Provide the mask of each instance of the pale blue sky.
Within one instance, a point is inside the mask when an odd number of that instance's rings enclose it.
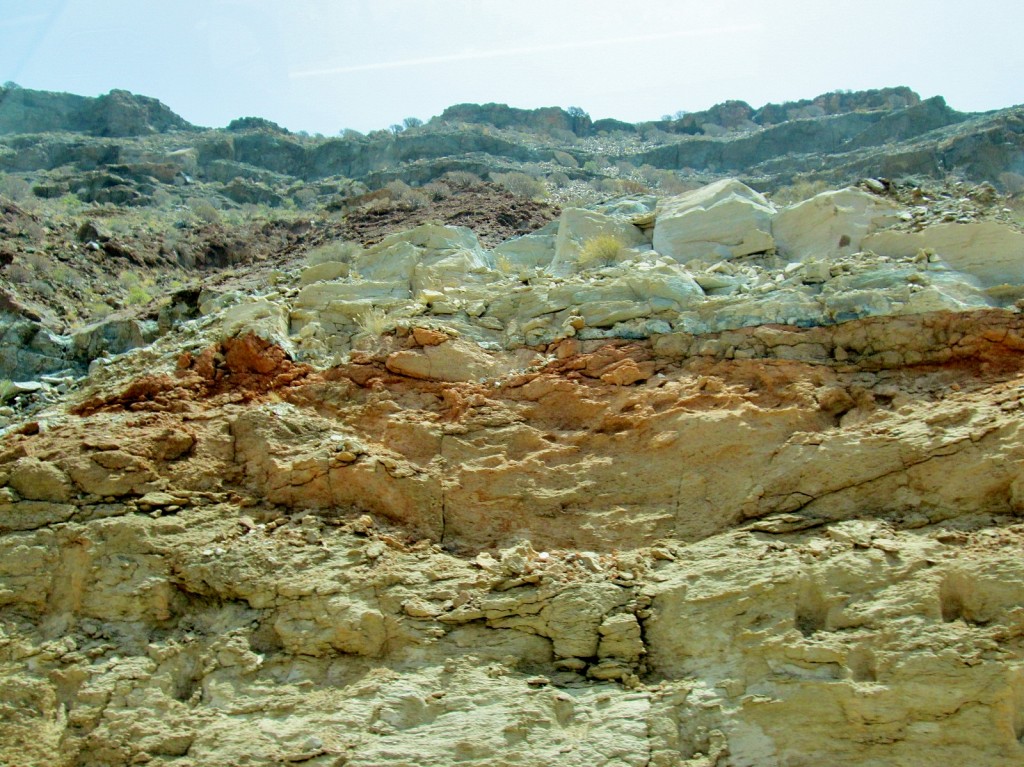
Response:
[[[218,127],[239,116],[260,115],[292,129],[333,134],[345,126],[366,132],[414,116],[427,119],[454,103],[495,101],[522,107],[577,105],[598,117],[643,121],[680,110],[694,111],[728,99],[743,99],[754,105],[810,97],[832,90],[906,85],[926,96],[943,95],[954,108],[974,112],[1024,103],[1024,4],[1019,0],[962,2],[901,0],[675,0],[345,0],[176,0],[0,0],[0,81],[12,80],[26,87],[96,95],[119,87],[158,98],[194,124]]]

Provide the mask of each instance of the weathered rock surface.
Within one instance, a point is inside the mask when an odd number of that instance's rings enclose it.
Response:
[[[896,222],[898,207],[867,192],[852,188],[823,193],[780,212],[773,218],[771,229],[779,253],[800,261],[810,258],[829,259],[846,256],[862,251],[862,243],[867,236]]]
[[[847,189],[780,211],[732,181],[661,206],[652,221],[645,199],[563,217],[556,228],[488,252],[471,230],[428,224],[386,238],[338,269],[281,277],[258,292],[195,296],[197,317],[171,324],[155,343],[94,361],[76,389],[6,428],[0,450],[0,762],[20,765],[384,765],[516,764],[741,766],[1015,764],[1024,757],[1024,432],[1024,319],[1004,288],[1022,285],[1012,255],[972,239],[958,252],[948,230],[923,224],[891,202]],[[611,231],[636,240],[622,262],[551,274],[572,261],[570,242]],[[888,234],[904,251],[868,247]]]
[[[773,250],[775,246],[771,233],[771,219],[775,211],[773,206],[761,195],[735,179],[728,179],[697,190],[661,201],[658,208],[653,237],[654,250],[684,262],[699,258],[734,258]]]
[[[1020,285],[1024,280],[1024,233],[997,222],[939,224],[915,233],[895,232],[880,232],[864,239],[864,247],[892,257],[906,257],[922,251],[937,255],[953,269],[974,276],[986,287],[1005,285]]]

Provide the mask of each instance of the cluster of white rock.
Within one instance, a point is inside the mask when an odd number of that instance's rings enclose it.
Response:
[[[348,351],[363,336],[376,336],[401,324],[439,323],[488,349],[539,345],[562,339],[643,338],[671,332],[706,333],[764,324],[820,326],[869,316],[964,310],[1009,304],[1024,294],[1024,235],[999,222],[942,224],[913,233],[900,228],[910,214],[886,199],[854,187],[827,192],[781,210],[740,181],[729,179],[661,201],[651,197],[622,200],[592,209],[568,209],[547,227],[485,251],[471,230],[430,223],[389,237],[347,262],[320,263],[306,268],[298,292],[279,291],[229,308],[224,318],[226,332],[253,329],[311,359]],[[616,257],[602,260],[588,257],[587,244],[608,237],[622,245]]]

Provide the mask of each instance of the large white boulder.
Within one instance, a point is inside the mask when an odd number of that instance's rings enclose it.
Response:
[[[772,232],[779,253],[795,261],[814,259],[832,259],[860,252],[863,238],[897,222],[898,207],[859,189],[846,188],[839,190],[825,192],[778,212],[772,220]]]
[[[863,248],[884,256],[905,258],[914,256],[922,249],[933,251],[953,269],[976,277],[983,287],[1024,284],[1024,234],[998,222],[954,223],[936,225],[917,232],[882,231],[864,238]]]
[[[438,290],[447,286],[493,278],[490,260],[472,231],[464,227],[453,227],[436,224],[423,224],[413,229],[389,236],[360,255],[351,267],[367,280],[404,283],[416,292],[426,289]]]
[[[560,223],[557,219],[550,222],[543,227],[528,234],[513,238],[505,241],[496,246],[491,252],[499,271],[502,267],[502,259],[507,260],[508,264],[514,268],[543,268],[548,267],[554,256],[557,235]]]
[[[654,249],[660,254],[670,256],[683,263],[695,259],[716,260],[738,257],[773,250],[774,242],[771,232],[771,220],[775,212],[774,206],[762,195],[735,179],[726,179],[701,188],[662,200],[657,208],[653,238]]]

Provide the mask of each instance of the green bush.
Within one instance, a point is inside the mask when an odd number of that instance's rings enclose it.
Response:
[[[140,305],[149,303],[153,297],[147,290],[140,285],[129,287],[126,303],[129,305]]]

